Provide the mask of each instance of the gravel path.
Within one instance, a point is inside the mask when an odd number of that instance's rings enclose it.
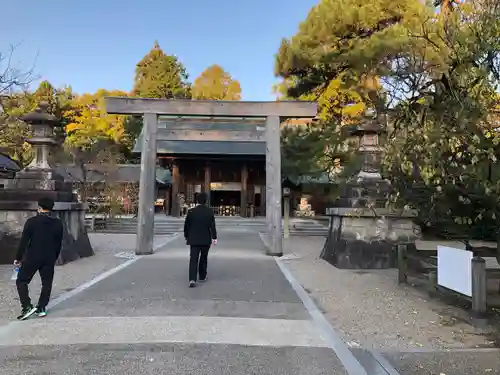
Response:
[[[349,345],[354,347],[361,346],[381,350],[464,348],[483,346],[489,343],[487,338],[476,334],[473,327],[456,319],[451,318],[449,314],[454,308],[434,300],[429,300],[426,295],[410,286],[398,286],[396,270],[363,270],[357,271],[337,269],[319,258],[324,242],[324,238],[312,237],[295,237],[285,241],[285,261],[287,266],[302,285],[310,294],[331,324],[343,337]]]
[[[65,292],[69,291],[128,260],[125,258],[119,258],[114,255],[124,252],[127,253],[134,253],[136,234],[102,234],[90,233],[89,236],[96,255],[92,257],[81,259],[56,268],[52,296],[54,298]],[[0,326],[5,324],[12,320],[19,312],[20,308],[16,289],[15,282],[10,280],[12,273],[12,266],[6,265],[0,265]],[[40,288],[40,279],[36,275],[30,286],[31,298],[36,302]],[[155,246],[159,245],[167,240],[171,236],[155,236]]]

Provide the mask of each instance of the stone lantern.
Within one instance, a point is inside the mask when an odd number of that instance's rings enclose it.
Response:
[[[50,148],[57,145],[54,134],[54,127],[58,125],[58,120],[55,116],[48,113],[47,110],[49,106],[48,103],[43,102],[32,112],[20,118],[32,127],[33,136],[25,141],[34,147],[34,158],[30,165],[27,168],[27,170],[48,171],[52,170],[48,160]]]
[[[346,189],[349,205],[353,207],[385,207],[390,187],[389,181],[383,179],[381,175],[381,165],[382,149],[381,140],[386,131],[386,123],[385,115],[377,115],[374,110],[368,109],[359,123],[348,128],[351,137],[356,138],[358,147],[357,152],[361,163],[359,170],[346,184]]]
[[[386,134],[387,120],[385,115],[378,114],[373,110],[368,110],[358,124],[344,127],[348,134],[358,145],[356,152],[361,162],[358,171],[342,184],[340,197],[333,206],[327,209],[327,214],[330,218],[330,232],[326,243],[322,252],[321,257],[337,267],[347,269],[375,269],[390,268],[395,265],[395,254],[393,250],[396,243],[413,241],[418,233],[412,221],[416,212],[404,211],[395,211],[387,206],[390,184],[388,180],[383,179],[380,171],[382,151],[381,138]]]
[[[32,111],[19,119],[30,125],[33,135],[25,141],[33,146],[34,157],[31,163],[24,169],[18,172],[14,180],[9,181],[8,187],[12,190],[17,190],[16,199],[20,199],[19,195],[21,192],[25,201],[36,201],[42,197],[47,197],[52,199],[56,202],[77,202],[72,190],[71,183],[66,183],[63,177],[56,172],[49,163],[49,157],[50,149],[58,145],[54,133],[54,129],[58,124],[58,119],[54,116],[47,112],[48,107],[48,103],[41,103],[34,111]]]
[[[354,136],[358,138],[358,153],[361,157],[362,162],[360,170],[356,176],[358,180],[381,180],[380,165],[382,149],[380,143],[382,136],[386,131],[384,115],[377,116],[374,110],[370,109],[366,111],[366,112],[363,120],[351,130],[351,136]]]
[[[362,208],[371,205],[378,207],[384,207],[386,202],[386,197],[390,187],[388,182],[382,178],[380,169],[382,150],[381,141],[386,132],[385,119],[383,115],[377,116],[373,110],[368,109],[358,123],[344,126],[343,130],[345,135],[356,145],[355,153],[359,162],[356,171],[341,184],[340,196],[333,206],[340,207],[345,207]]]
[[[15,178],[6,181],[5,188],[0,189],[0,248],[0,263],[11,263],[14,259],[24,225],[27,219],[36,214],[38,208],[37,201],[41,198],[52,198],[55,203],[53,215],[59,217],[63,223],[64,230],[62,251],[58,263],[61,264],[94,254],[85,227],[85,215],[86,205],[78,202],[72,190],[72,184],[64,181],[63,177],[52,168],[48,160],[50,148],[57,145],[53,128],[59,124],[57,118],[47,112],[48,104],[42,103],[37,109],[21,118],[32,127],[33,136],[26,141],[34,147],[34,159],[26,168],[16,173]]]

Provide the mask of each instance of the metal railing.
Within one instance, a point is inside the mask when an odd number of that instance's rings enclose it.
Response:
[[[241,212],[241,210],[240,206],[229,206],[224,205],[220,206],[212,206],[211,208],[213,211],[215,216],[240,216]]]

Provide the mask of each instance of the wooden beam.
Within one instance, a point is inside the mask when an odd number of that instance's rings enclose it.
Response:
[[[229,161],[227,160],[236,161],[262,161],[264,156],[265,155],[223,155],[212,154],[208,155],[203,155],[203,159],[210,160],[216,160]],[[159,154],[157,159],[174,160],[195,160],[200,161],[200,154],[177,154],[167,155]]]
[[[178,127],[183,128],[191,124],[195,126],[202,126],[205,128],[212,125],[219,125],[223,126],[228,124],[242,126],[248,125],[253,126],[263,126],[265,123],[265,117],[253,117],[249,118],[239,117],[230,117],[232,118],[224,117],[202,116],[196,116],[192,117],[186,116],[173,116],[163,115],[158,118],[158,124],[168,124],[169,127]],[[300,120],[303,121],[307,121],[311,122],[314,120],[311,119],[307,120]],[[289,120],[293,122],[298,120]]]
[[[265,136],[264,132],[244,130],[236,131],[232,131],[206,130],[198,131],[179,129],[172,130],[170,129],[158,129],[158,141],[168,140],[185,141],[223,141],[256,142],[265,142]]]
[[[248,117],[260,117],[275,116],[283,118],[314,118],[317,114],[317,106],[316,102],[296,101],[249,102],[241,101],[213,101],[191,100],[155,99],[116,97],[106,97],[106,109],[109,114],[117,114],[128,115],[150,113],[155,113],[159,115],[188,116]]]

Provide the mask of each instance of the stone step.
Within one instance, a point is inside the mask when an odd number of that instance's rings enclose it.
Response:
[[[136,233],[137,229],[137,218],[122,218],[102,219],[96,220],[97,226],[94,231],[104,233]],[[224,230],[252,229],[264,233],[266,229],[265,218],[240,218],[230,217],[226,218],[222,217],[218,217],[215,222]],[[328,228],[320,223],[312,220],[297,219],[292,218],[290,223],[289,232],[291,236],[327,236],[328,232]],[[171,234],[183,231],[184,218],[161,217],[163,218],[155,218],[155,223],[154,228],[155,234]],[[87,217],[86,222],[87,228],[91,228],[91,219]],[[104,222],[104,226],[98,225]]]
[[[101,230],[93,232],[93,233],[114,234],[136,234],[138,230],[134,229],[126,230],[119,228],[117,229],[111,229]],[[157,235],[169,235],[179,233],[179,231],[160,230],[160,231],[155,230],[154,234]]]
[[[109,226],[105,228],[100,228],[95,230],[96,233],[127,233],[131,234],[137,232],[137,226]],[[295,236],[320,236],[327,237],[327,231],[323,230],[298,230],[290,229],[289,231],[290,235]],[[155,227],[154,233],[158,235],[163,234],[172,234],[182,232],[183,228],[177,228],[173,227],[159,228]],[[257,231],[262,232],[266,231],[264,226]],[[229,227],[222,230],[237,229],[233,227]]]
[[[254,226],[265,225],[265,220],[224,220],[216,219],[216,223],[219,223],[225,225],[243,226],[244,225]],[[290,226],[297,227],[315,227],[328,228],[325,226],[318,222],[312,221],[296,221],[292,219],[290,222]],[[104,221],[108,224],[114,223],[123,224],[135,224],[138,219],[99,219],[95,221],[98,223]],[[184,220],[154,220],[155,225],[175,225],[179,226],[184,225]],[[86,223],[91,223],[91,219],[86,218]]]
[[[104,230],[100,230],[93,233],[124,234],[134,234],[138,231],[135,229],[126,230],[120,229],[108,229]],[[290,231],[290,236],[297,236],[320,237],[326,237],[326,234],[317,232],[298,232]],[[159,231],[155,230],[154,235],[169,235],[178,233],[181,231],[177,231],[161,230]]]
[[[322,233],[326,234],[329,230],[325,228],[318,228],[314,227],[310,228],[296,227],[290,227],[289,231],[309,233],[313,232]],[[137,224],[128,224],[124,225],[118,224],[107,224],[103,229],[130,229],[134,230],[137,228]],[[164,230],[179,231],[183,230],[183,226],[173,226],[169,225],[165,226],[159,225],[155,225],[155,230]],[[237,227],[233,226],[225,226],[221,229],[230,228],[251,228],[247,226],[241,226]],[[252,229],[260,229],[264,230],[267,226],[253,226]],[[95,230],[101,230],[98,226]]]

